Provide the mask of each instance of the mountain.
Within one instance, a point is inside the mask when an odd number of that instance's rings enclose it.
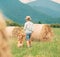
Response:
[[[56,18],[60,17],[60,4],[56,3],[51,0],[35,0],[37,1],[27,4],[29,5],[33,8],[37,10],[38,11],[42,12],[52,17],[52,18]]]
[[[0,10],[2,10],[3,14],[8,18],[20,24],[24,24],[25,22],[25,18],[27,15],[31,16],[32,20],[32,21],[36,23],[40,21],[43,23],[60,23],[60,21],[55,21],[58,20],[51,17],[51,16],[47,14],[42,11],[37,10],[34,6],[32,8],[32,5],[31,7],[32,3],[30,4],[24,4],[22,3],[18,0],[0,0]],[[38,1],[39,0],[37,0],[37,1]],[[34,4],[35,3],[33,3],[33,4]],[[39,4],[40,4],[40,3],[39,2]],[[59,19],[59,18],[58,17],[58,19]]]

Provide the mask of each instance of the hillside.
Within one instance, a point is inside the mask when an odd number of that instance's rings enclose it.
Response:
[[[40,11],[44,13],[53,17],[54,18],[60,17],[60,4],[53,2],[50,0],[35,0],[37,1],[27,4],[29,5],[33,8],[37,10],[38,11]]]
[[[43,23],[59,23],[60,21],[59,22],[55,20],[53,19],[55,18],[50,18],[52,17],[48,15],[41,11],[39,11],[33,8],[26,4],[24,4],[17,0],[9,0],[3,1],[5,0],[0,0],[0,10],[2,10],[2,11],[6,17],[20,24],[24,24],[25,20],[25,16],[30,15],[32,18],[34,23],[36,23],[40,21]]]

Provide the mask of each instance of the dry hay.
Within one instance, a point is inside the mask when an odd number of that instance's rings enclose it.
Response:
[[[6,26],[6,24],[2,13],[0,13],[0,30],[3,30]]]
[[[11,57],[11,55],[9,47],[7,43],[8,43],[7,40],[1,32],[0,30],[0,57]]]
[[[35,41],[51,41],[53,39],[52,37],[53,37],[53,31],[52,31],[52,28],[48,24],[34,24],[34,30],[31,36],[31,40],[35,40]],[[17,37],[19,41],[18,43],[19,43],[24,40],[23,39],[26,39],[24,37],[26,37],[25,33],[23,29],[17,29],[17,30],[16,29],[14,30],[15,31],[15,33],[13,31],[14,35],[16,34],[17,35],[19,36]],[[16,30],[16,31],[15,30]],[[17,33],[18,32],[18,33]]]
[[[17,45],[18,47],[23,46],[23,42],[25,38],[24,37],[25,34],[22,28],[20,27],[12,26],[8,26],[7,28],[6,26],[5,32],[6,30],[6,34],[7,34],[9,38],[17,38],[18,44]]]
[[[11,55],[10,50],[8,45],[7,36],[5,31],[6,25],[3,15],[0,13],[0,57],[11,57]]]
[[[5,29],[6,32],[9,37],[17,37],[20,32],[22,29],[20,27],[12,26],[7,26]]]
[[[34,24],[34,30],[31,36],[31,40],[38,41],[52,41],[53,40],[52,36],[53,38],[53,32],[51,27],[47,24]],[[24,32],[19,33],[23,36],[25,34]],[[27,35],[24,36],[25,38],[26,36]],[[22,35],[22,33],[23,33],[23,34]],[[23,39],[23,38],[22,37],[22,39]]]
[[[31,36],[32,41],[33,40],[35,40],[38,41],[36,40],[41,41],[51,41],[52,39],[53,34],[52,30],[50,26],[46,24],[34,24],[34,30]]]

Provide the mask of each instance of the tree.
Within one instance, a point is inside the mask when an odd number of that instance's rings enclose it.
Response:
[[[38,24],[41,24],[41,21],[39,21]]]

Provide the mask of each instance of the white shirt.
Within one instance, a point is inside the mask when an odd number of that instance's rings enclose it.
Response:
[[[34,27],[32,22],[31,21],[27,21],[24,26],[25,33],[32,33],[33,31],[33,27]]]

